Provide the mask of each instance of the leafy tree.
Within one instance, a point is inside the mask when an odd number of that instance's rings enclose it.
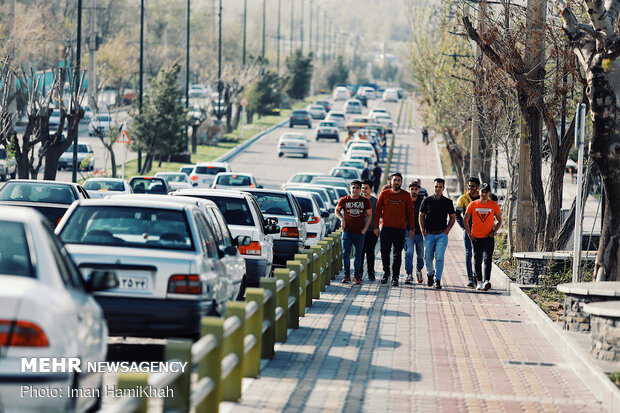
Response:
[[[282,94],[282,80],[275,71],[267,69],[263,67],[261,71],[261,76],[254,84],[249,93],[249,99],[250,105],[253,111],[262,115],[269,114],[280,105]]]
[[[286,58],[285,62],[288,72],[288,78],[285,89],[286,93],[293,99],[303,99],[308,95],[313,69],[313,53],[311,52],[306,56],[303,55],[300,49],[297,49],[292,56]]]
[[[112,85],[116,91],[116,102],[122,102],[122,96],[123,90],[127,83],[128,79],[133,73],[127,70],[128,67],[135,67],[137,63],[137,55],[135,47],[128,47],[130,39],[125,31],[121,30],[110,40],[103,45],[97,53],[99,75],[98,73],[99,83],[103,85]]]
[[[348,82],[349,72],[349,68],[345,65],[344,60],[342,55],[339,55],[336,61],[328,73],[327,81],[329,89],[332,89],[335,85],[340,84],[345,84]]]
[[[180,66],[177,60],[171,67],[161,69],[158,75],[151,83],[143,98],[142,114],[138,110],[138,103],[134,100],[133,118],[129,126],[130,135],[133,139],[131,144],[134,151],[142,150],[146,155],[142,170],[138,173],[143,174],[151,170],[153,158],[159,153],[161,162],[162,155],[166,155],[183,150],[187,135],[187,125],[185,109],[182,104],[183,92],[177,85],[177,78],[180,70]]]

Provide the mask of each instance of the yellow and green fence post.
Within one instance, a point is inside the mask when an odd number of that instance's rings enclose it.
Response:
[[[196,407],[196,413],[201,413],[212,412],[217,413],[219,409],[219,405],[222,398],[221,370],[222,350],[222,346],[224,335],[224,319],[213,317],[203,317],[201,321],[201,335],[204,336],[210,334],[214,336],[217,344],[215,348],[204,357],[198,364],[198,381],[204,377],[210,378],[214,385],[214,387],[210,394]]]
[[[261,358],[272,358],[274,355],[274,347],[276,340],[276,300],[277,288],[276,286],[277,280],[273,278],[262,277],[260,280],[260,286],[266,292],[268,291],[272,294],[269,300],[264,301],[264,320],[266,321],[265,326],[267,327],[263,332],[263,341],[261,353]]]
[[[192,341],[188,339],[171,339],[167,341],[165,352],[165,360],[177,359],[187,363],[183,374],[170,384],[169,388],[172,389],[172,393],[175,397],[164,397],[164,411],[190,411],[190,392],[192,365],[191,349]]]
[[[260,373],[262,338],[262,330],[264,314],[264,290],[260,288],[247,288],[246,293],[246,313],[245,336],[252,335],[255,340],[254,346],[245,354],[244,363],[244,377],[258,377]],[[247,313],[249,303],[255,303],[256,307],[254,314],[250,315]]]
[[[223,380],[222,385],[222,399],[226,401],[237,401],[241,396],[241,390],[243,374],[244,353],[244,349],[245,302],[228,302],[226,306],[226,319],[224,323],[224,330],[223,353],[222,363],[233,359],[228,356],[232,355],[236,356],[237,362],[235,366],[231,368],[227,375]],[[232,328],[238,323],[238,328]]]
[[[297,311],[300,317],[305,316],[306,298],[305,294],[306,290],[306,271],[307,267],[306,263],[296,259],[292,261],[287,261],[287,268],[293,271],[297,274],[298,291],[297,296]]]

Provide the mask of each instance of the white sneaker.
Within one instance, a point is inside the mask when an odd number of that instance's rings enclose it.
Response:
[[[476,288],[476,290],[481,290],[483,289],[483,285],[482,282],[478,282]]]
[[[416,271],[417,282],[419,283],[423,283],[424,279],[423,281],[422,271]]]
[[[407,274],[405,281],[406,284],[411,284],[413,282],[413,278],[411,274]]]
[[[482,287],[483,292],[484,291],[489,291],[487,290],[491,289],[491,283],[489,281],[485,281]]]

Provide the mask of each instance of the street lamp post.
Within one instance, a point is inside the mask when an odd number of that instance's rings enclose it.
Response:
[[[185,108],[187,109],[189,106],[189,89],[190,67],[190,0],[187,0],[187,12],[186,35],[186,66],[185,99]],[[184,150],[187,151],[188,149],[188,138],[187,133],[184,140]]]
[[[222,0],[219,0],[219,23],[218,46],[218,93],[217,112],[216,116],[218,120],[222,117],[221,103],[222,93],[221,71],[222,55]]]
[[[71,98],[73,100],[74,95],[77,99],[77,94],[79,90],[80,80],[81,50],[82,13],[82,0],[78,0],[77,17],[77,27],[76,50],[75,70],[74,81],[75,89]],[[78,130],[76,126],[72,131],[73,137],[73,151],[72,174],[72,181],[73,183],[77,182],[78,154]],[[76,98],[72,105],[74,109],[79,112],[78,107],[79,103]]]
[[[309,36],[308,34],[309,42],[309,51],[312,51],[312,27],[313,13],[313,9],[312,4],[313,6],[312,0],[309,0]]]
[[[294,41],[294,0],[289,3],[291,4],[291,8],[290,35],[290,54],[292,57],[294,49],[293,43]]]
[[[279,75],[280,59],[280,53],[281,33],[281,23],[280,19],[281,15],[281,0],[278,0],[277,24],[277,72]]]
[[[142,113],[143,99],[143,71],[144,49],[144,0],[141,0],[140,15],[140,35],[139,58],[139,71],[138,102],[139,112]],[[137,160],[138,168],[138,174],[142,169],[142,156],[141,151],[142,150],[138,149],[138,156]]]
[[[301,0],[301,15],[300,34],[300,47],[301,55],[303,55],[303,44],[304,38],[303,40],[304,30],[304,26],[303,28],[304,22],[304,0]]]
[[[263,0],[263,4],[262,23],[262,48],[261,57],[263,57],[264,59],[265,54],[265,50],[266,30],[266,0]]]
[[[244,0],[244,4],[243,23],[243,36],[242,57],[242,65],[245,66],[246,62],[246,38],[247,16],[247,0]]]

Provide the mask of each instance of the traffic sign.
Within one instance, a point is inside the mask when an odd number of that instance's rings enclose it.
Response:
[[[116,141],[118,143],[130,143],[131,141],[131,140],[125,130],[123,129],[118,137]]]
[[[240,102],[240,105],[243,106],[248,106],[249,102],[248,102],[247,98],[243,97]]]

